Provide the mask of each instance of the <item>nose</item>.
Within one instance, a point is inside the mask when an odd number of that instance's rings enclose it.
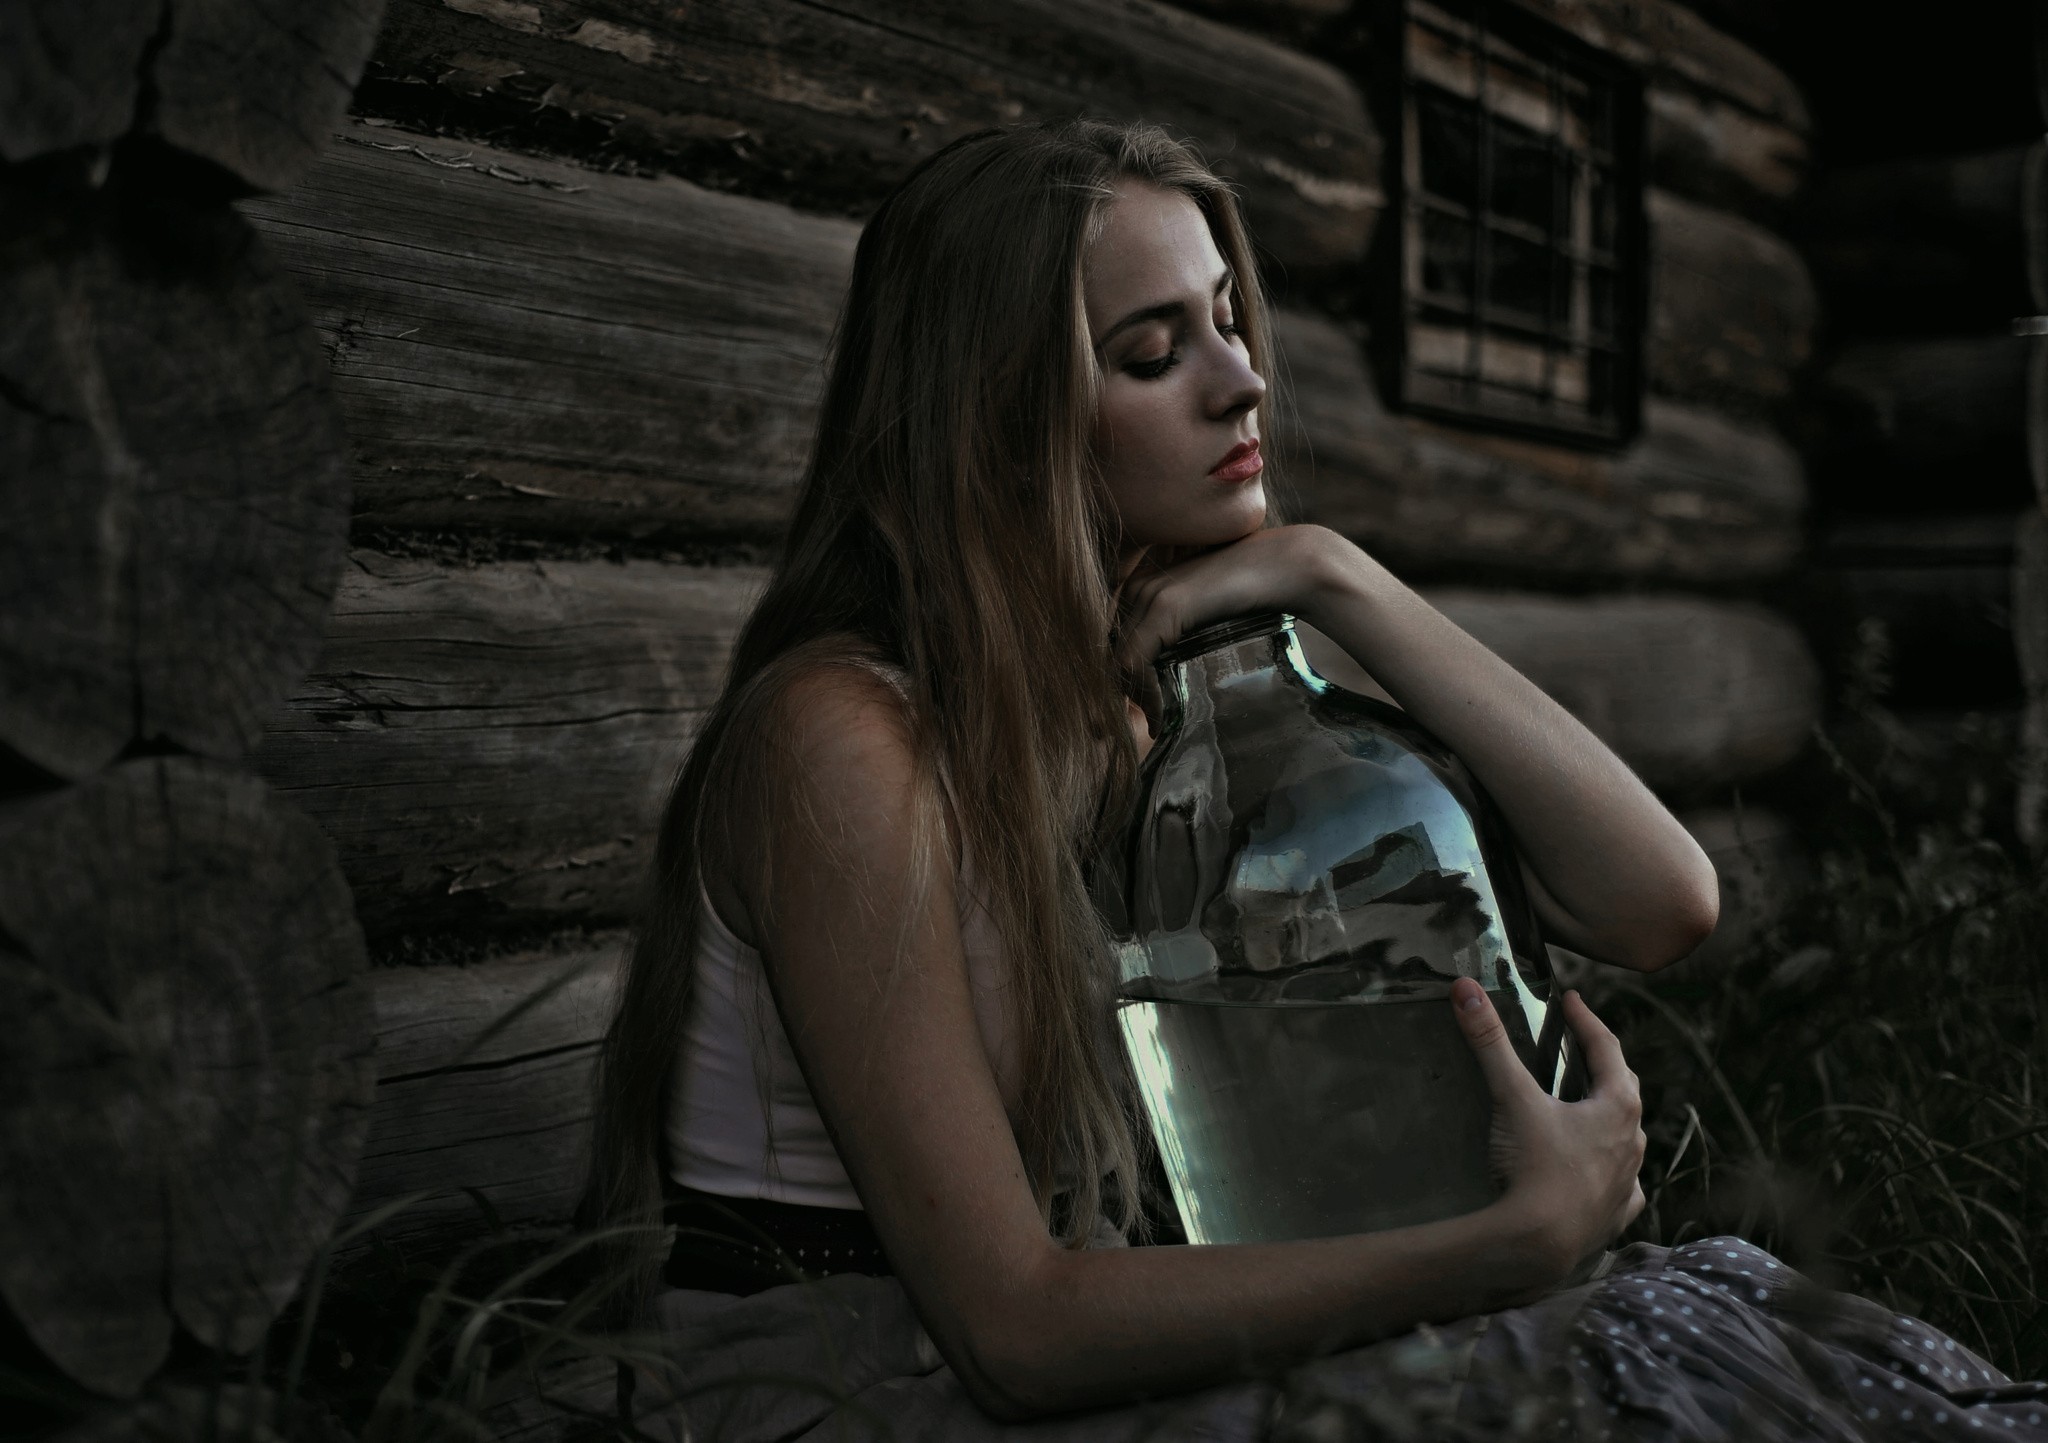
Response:
[[[1251,364],[1248,355],[1237,346],[1225,343],[1220,348],[1222,358],[1209,397],[1209,414],[1211,419],[1223,422],[1234,422],[1259,405],[1267,391],[1267,384]]]

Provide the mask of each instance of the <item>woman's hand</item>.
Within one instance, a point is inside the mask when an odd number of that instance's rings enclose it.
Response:
[[[1453,983],[1451,1000],[1457,1019],[1481,1066],[1493,1099],[1493,1160],[1508,1189],[1495,1206],[1512,1235],[1525,1243],[1548,1282],[1539,1292],[1561,1280],[1583,1259],[1614,1241],[1646,1204],[1638,1176],[1645,1150],[1638,1079],[1625,1062],[1618,1040],[1574,990],[1563,997],[1564,1012],[1588,1063],[1593,1085],[1582,1102],[1564,1102],[1545,1093],[1517,1054],[1487,994],[1477,982],[1462,977]]]
[[[1153,664],[1159,652],[1200,628],[1231,617],[1267,611],[1288,611],[1314,623],[1317,602],[1346,563],[1361,564],[1367,560],[1354,544],[1321,526],[1295,525],[1256,531],[1237,541],[1185,558],[1148,556],[1124,583],[1119,594],[1120,629],[1115,655],[1156,736],[1161,704]]]

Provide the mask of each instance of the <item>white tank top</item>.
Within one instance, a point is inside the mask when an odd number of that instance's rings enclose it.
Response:
[[[685,1186],[721,1196],[759,1198],[804,1205],[857,1209],[862,1206],[820,1117],[772,999],[760,953],[733,934],[700,888],[700,923],[692,963],[695,980],[669,1099],[666,1138],[670,1176]],[[963,865],[958,879],[959,915],[971,996],[978,1027],[1013,1126],[1021,1093],[1021,1070],[1008,1001],[1004,954],[971,865]]]

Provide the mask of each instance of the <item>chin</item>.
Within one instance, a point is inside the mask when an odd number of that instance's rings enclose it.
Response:
[[[1228,544],[1257,532],[1267,523],[1267,505],[1263,488],[1257,477],[1230,490],[1191,498],[1184,506],[1156,517],[1128,519],[1126,535],[1142,535],[1144,546],[1194,552]]]
[[[1191,539],[1180,544],[1205,547],[1222,545],[1241,539],[1262,529],[1267,522],[1267,505],[1262,485],[1255,479],[1245,484],[1245,492],[1228,499],[1227,503],[1208,512],[1192,530],[1200,533],[1199,539]]]

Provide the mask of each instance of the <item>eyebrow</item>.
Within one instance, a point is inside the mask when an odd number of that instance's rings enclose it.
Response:
[[[1114,337],[1126,329],[1149,321],[1178,319],[1185,316],[1186,308],[1184,301],[1172,301],[1136,310],[1125,316],[1109,329],[1094,345],[1099,352]],[[1227,263],[1212,291],[1212,296],[1219,295],[1232,284],[1235,278],[1233,269]]]

